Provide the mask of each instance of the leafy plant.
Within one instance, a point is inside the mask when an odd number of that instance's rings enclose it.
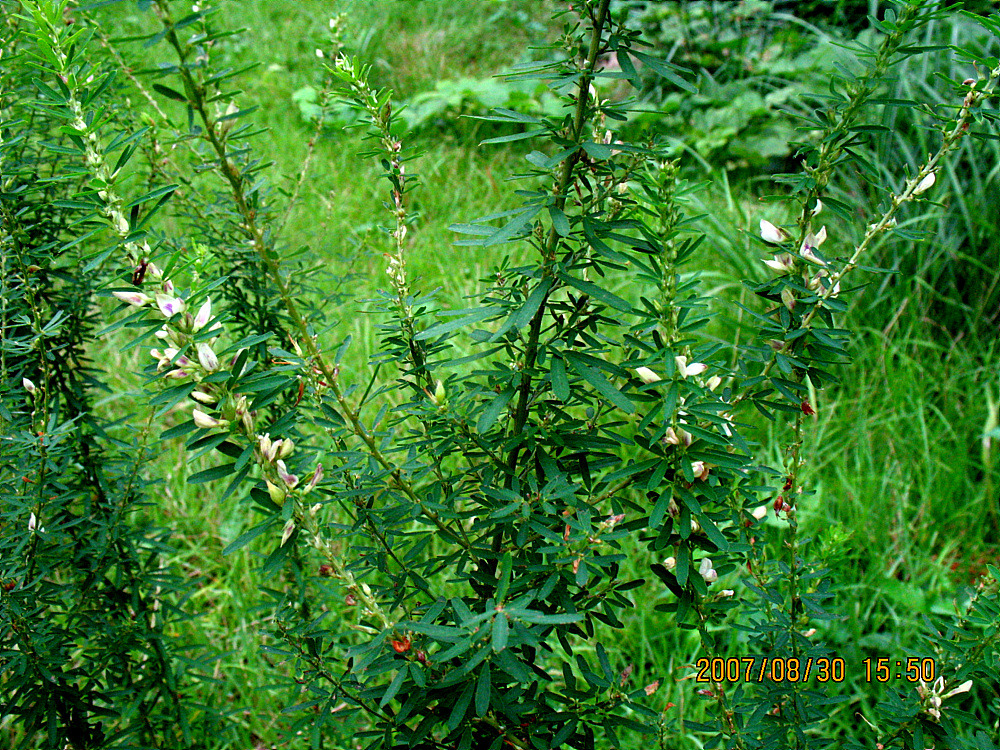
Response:
[[[707,336],[712,300],[684,268],[706,245],[688,211],[695,187],[684,181],[668,140],[623,141],[630,105],[600,98],[601,82],[640,84],[640,66],[688,90],[691,72],[645,52],[639,34],[610,12],[610,0],[589,0],[558,11],[563,33],[541,61],[518,68],[518,79],[540,81],[563,106],[545,115],[499,108],[487,120],[513,129],[487,142],[533,141],[519,207],[452,226],[465,247],[489,249],[516,242],[521,251],[502,257],[468,307],[442,312],[407,271],[417,180],[389,92],[369,84],[369,69],[344,54],[337,18],[322,54],[329,80],[314,100],[324,110],[338,89],[366,124],[367,151],[383,168],[387,287],[380,297],[379,349],[366,373],[344,367],[347,346],[308,295],[318,272],[280,242],[284,222],[262,164],[243,142],[254,134],[228,82],[236,72],[212,67],[213,53],[229,36],[203,7],[176,19],[169,0],[149,0],[158,28],[142,41],[170,61],[155,64],[156,83],[130,82],[158,112],[157,133],[134,129],[128,111],[114,112],[114,79],[87,62],[88,31],[63,22],[66,4],[23,2],[33,58],[30,108],[61,123],[43,128],[26,119],[13,143],[53,152],[54,208],[83,215],[44,231],[67,239],[40,245],[20,240],[38,193],[4,185],[4,243],[37,251],[40,270],[74,247],[89,264],[84,273],[60,266],[80,302],[46,302],[86,320],[97,296],[120,300],[109,328],[153,356],[143,372],[149,406],[144,434],[171,415],[160,439],[183,438],[192,457],[214,459],[189,482],[225,481],[222,498],[240,492],[257,522],[227,547],[229,553],[252,544],[262,552],[261,581],[279,643],[265,649],[295,664],[296,717],[289,738],[380,748],[596,748],[687,742],[743,748],[818,748],[863,740],[823,736],[830,709],[841,697],[809,682],[810,666],[833,657],[815,626],[830,620],[831,572],[800,531],[799,510],[812,496],[804,438],[816,395],[848,360],[849,332],[839,326],[849,279],[883,237],[906,235],[896,216],[930,194],[949,155],[964,141],[1000,78],[1000,61],[974,50],[960,50],[990,74],[962,85],[962,103],[944,116],[935,148],[880,204],[858,242],[848,243],[819,226],[824,211],[852,222],[851,208],[830,195],[839,168],[860,162],[870,104],[899,60],[922,53],[907,41],[949,10],[915,0],[879,22],[879,46],[856,48],[857,69],[832,79],[825,106],[803,116],[816,139],[800,145],[803,171],[778,176],[790,213],[761,220],[755,247],[775,249],[772,279],[747,282],[752,338],[733,345]],[[884,747],[981,746],[996,722],[984,705],[998,654],[997,570],[989,569],[957,618],[938,620],[925,647],[907,656],[934,660],[933,679],[891,693],[867,718]],[[45,716],[49,745],[197,744],[168,649],[177,649],[150,615],[133,643],[156,643],[158,659],[138,660],[151,678],[110,680],[93,662],[79,666],[80,682],[51,680],[43,669],[6,676],[17,706],[51,705],[72,686],[75,703],[68,710],[29,711],[25,747]],[[51,423],[53,375],[67,366],[49,355],[27,265],[4,291],[4,379],[28,406],[8,411],[9,465],[35,472],[35,482],[3,480],[11,520],[28,510],[22,485],[42,485],[52,461],[27,430]],[[697,632],[707,663],[705,722],[671,717],[654,707],[661,681],[633,685],[627,651],[613,646],[643,586],[668,598],[655,606],[669,626]],[[54,523],[40,501],[25,536],[3,542],[31,568],[37,541],[99,519],[97,536],[130,528],[85,504],[77,521]],[[143,442],[118,441],[124,471],[92,484],[119,483],[122,502],[132,499]],[[69,547],[58,540],[36,585],[44,591],[71,571]],[[2,594],[5,633],[46,633],[39,623],[22,624],[17,597]],[[740,654],[759,679],[715,676],[711,662]],[[122,716],[100,722],[108,707],[78,697],[106,682]],[[63,441],[62,474],[76,472],[72,451],[87,452],[89,432]],[[110,431],[85,405],[63,430],[85,425],[102,439]],[[625,573],[645,547],[654,584]],[[758,417],[784,432],[778,446],[764,446]],[[311,149],[289,197],[293,205],[310,167]],[[69,580],[67,595],[90,594],[89,581]],[[96,35],[114,61],[124,60],[114,41]],[[191,157],[162,161],[162,142]],[[963,714],[954,703],[974,695],[979,703]],[[4,655],[33,664],[21,644]],[[120,575],[136,564],[117,561],[109,569]],[[144,549],[140,531],[124,550]],[[90,619],[82,632],[104,632]],[[995,35],[1000,23],[979,19]]]

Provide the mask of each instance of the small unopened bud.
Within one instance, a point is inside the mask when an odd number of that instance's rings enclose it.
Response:
[[[205,342],[197,343],[197,351],[199,362],[206,371],[213,372],[219,369],[219,361],[217,356],[212,349],[209,344]]]
[[[193,420],[198,427],[205,429],[210,429],[228,426],[229,422],[226,420],[221,420],[213,417],[195,408],[192,412]]]
[[[287,494],[285,490],[269,481],[265,480],[270,499],[276,504],[281,505],[284,501]]]
[[[111,293],[114,297],[133,306],[142,307],[153,301],[148,295],[141,292],[117,291]]]
[[[211,317],[212,305],[210,299],[207,299],[203,305],[201,306],[193,320],[192,327],[193,331],[197,332],[207,324]]]
[[[971,87],[975,85],[976,81],[977,80],[972,78],[968,78],[963,81],[963,85]]]
[[[318,463],[306,487],[306,492],[311,492],[322,479],[324,475],[322,464]],[[318,503],[315,507],[319,508]]]
[[[444,404],[446,399],[446,390],[442,380],[437,380],[434,392],[431,396],[431,400],[435,405],[440,406]]]
[[[214,395],[196,390],[190,394],[191,398],[199,402],[208,405],[216,404],[217,399]]]
[[[285,440],[276,441],[275,445],[277,446],[277,457],[283,459],[291,455],[294,451],[295,446],[291,439],[286,438]]]
[[[936,178],[936,174],[932,171],[925,176],[916,186],[913,192],[913,195],[919,195],[925,192],[935,184]]]
[[[669,571],[672,571],[676,568],[677,562],[675,557],[671,556],[666,558],[663,562],[663,566]]]
[[[640,379],[646,384],[651,384],[661,380],[660,376],[652,370],[646,367],[638,367],[635,372]]]
[[[795,308],[796,300],[794,294],[791,289],[786,287],[787,288],[782,289],[780,296],[783,303],[790,312]]]
[[[22,385],[27,392],[33,396],[36,392],[37,388],[31,380],[26,377],[22,377]]]
[[[279,546],[284,546],[284,545],[295,531],[296,527],[294,519],[289,519],[285,525],[282,532],[281,541]]]
[[[810,215],[814,216],[818,215],[823,209],[823,204],[821,200],[817,199],[816,204],[812,210]]]

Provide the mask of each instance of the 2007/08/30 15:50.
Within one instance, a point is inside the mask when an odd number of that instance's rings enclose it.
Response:
[[[843,682],[846,677],[846,661],[842,658],[810,657],[806,659],[756,657],[704,658],[695,661],[696,672],[695,681],[707,683],[744,681],[803,682],[814,676],[819,682]],[[905,679],[911,682],[933,682],[937,673],[935,659],[910,657],[905,660],[891,660],[887,658],[867,658],[863,660],[866,681],[887,682],[891,679]]]

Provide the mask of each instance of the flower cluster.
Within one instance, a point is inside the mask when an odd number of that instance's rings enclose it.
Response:
[[[921,710],[935,722],[940,721],[942,701],[959,694],[967,692],[973,687],[973,680],[968,680],[948,692],[944,692],[945,682],[943,677],[939,677],[929,686],[922,679],[916,689],[921,700]]]
[[[800,270],[807,287],[812,291],[819,291],[828,285],[822,281],[829,276],[828,261],[816,252],[827,238],[827,231],[825,225],[817,232],[806,233],[798,252],[798,259],[789,252],[774,255],[772,259],[764,260],[765,264],[774,271],[784,274]],[[782,245],[790,239],[789,233],[765,220],[760,220],[760,236],[766,243]],[[782,300],[790,310],[794,308],[795,300],[792,291],[786,288],[782,293]],[[840,283],[838,279],[824,296],[836,297],[840,291]],[[823,205],[817,201],[817,208],[812,212],[815,216]],[[810,269],[817,266],[820,268],[814,274]]]
[[[690,447],[694,439],[692,434],[682,426],[687,424],[688,413],[682,409],[677,412],[678,424],[669,426],[662,441],[668,445]],[[676,372],[681,378],[696,377],[706,372],[708,365],[700,362],[689,363],[686,355],[676,355],[674,359]],[[690,468],[695,480],[703,481],[708,478],[712,465],[700,460],[691,463]],[[651,385],[663,379],[653,370],[645,366],[635,367],[635,373],[644,384]],[[699,383],[714,392],[722,383],[722,377],[714,375],[703,382],[698,378]],[[726,436],[731,436],[733,419],[731,413],[722,413],[723,420],[722,429]],[[685,399],[681,397],[681,407]]]

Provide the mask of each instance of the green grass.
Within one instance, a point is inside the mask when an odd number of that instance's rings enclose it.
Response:
[[[855,343],[855,364],[841,370],[842,383],[820,394],[811,432],[809,474],[816,495],[802,510],[803,525],[837,573],[835,609],[846,617],[819,625],[823,637],[848,664],[848,682],[837,689],[851,700],[833,711],[833,732],[857,737],[856,710],[869,709],[884,687],[864,683],[860,660],[868,655],[897,657],[918,638],[920,613],[949,610],[959,583],[969,583],[987,561],[997,562],[997,476],[981,450],[987,391],[1000,401],[995,343],[966,340],[950,347],[936,342],[931,321],[922,320],[916,303],[894,320],[849,315],[848,326],[868,326]],[[293,676],[291,665],[261,651],[271,625],[251,550],[224,556],[221,550],[252,523],[249,512],[235,496],[218,503],[219,487],[187,484],[185,478],[205,465],[188,462],[180,446],[169,446],[156,461],[163,489],[138,520],[174,530],[171,563],[197,583],[187,609],[201,616],[177,628],[191,642],[212,644],[222,655],[204,693],[235,712],[238,742],[219,741],[218,747],[307,747],[304,739],[281,740],[290,718],[281,712],[299,700],[287,687],[269,687]],[[403,97],[432,88],[438,79],[489,75],[507,68],[548,31],[547,2],[407,2],[380,0],[340,4],[347,17],[347,42],[373,65],[375,83],[393,88]],[[322,131],[312,169],[285,233],[287,247],[309,246],[309,256],[346,280],[340,291],[347,294],[331,339],[354,338],[344,369],[363,381],[377,344],[370,300],[384,283],[383,244],[376,226],[386,221],[379,168],[356,155],[363,147],[357,132]],[[483,250],[455,247],[447,225],[515,205],[508,178],[519,170],[521,151],[478,146],[468,130],[420,133],[407,146],[424,154],[412,164],[423,184],[413,203],[418,213],[407,260],[415,289],[438,288],[441,308],[460,306],[499,259]],[[312,130],[292,103],[292,94],[320,76],[314,49],[323,44],[328,8],[279,0],[252,0],[224,5],[221,26],[250,22],[250,30],[220,53],[234,65],[257,60],[261,67],[240,79],[240,104],[260,106],[253,119],[269,130],[256,146],[273,165],[271,186],[287,190],[295,181]],[[666,595],[648,582],[616,643],[614,667],[635,666],[633,685],[663,680],[651,704],[693,722],[705,715],[688,677],[699,644],[690,631],[666,627],[651,605]],[[719,304],[711,332],[721,340],[731,340],[740,322],[730,301],[741,298],[740,274],[763,275],[762,253],[745,238],[765,211],[745,186],[731,186],[717,172],[698,205],[709,215],[701,222],[718,254],[707,256],[702,271]],[[103,11],[105,22],[125,35],[148,25],[150,19],[114,6]],[[111,341],[100,355],[114,360],[124,372],[140,369],[137,353],[121,354]],[[637,551],[622,574],[648,578],[649,553]],[[699,748],[699,740],[691,732],[667,737],[664,747]],[[624,276],[619,291],[628,296],[640,291]],[[734,575],[720,585],[742,590]],[[781,436],[772,431],[766,436],[772,446]]]

